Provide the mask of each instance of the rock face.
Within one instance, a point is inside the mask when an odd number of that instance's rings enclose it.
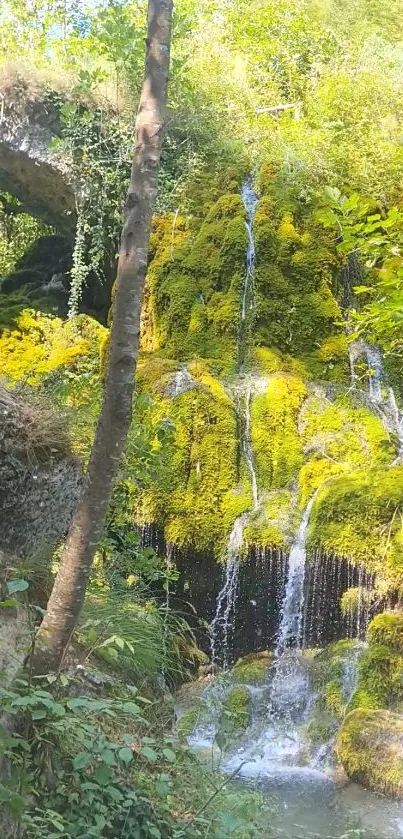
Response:
[[[6,556],[20,559],[31,558],[47,552],[62,538],[68,527],[78,496],[81,470],[79,462],[71,454],[65,421],[49,405],[37,401],[27,402],[14,392],[0,385],[0,549]]]
[[[67,164],[50,149],[51,141],[57,136],[60,129],[57,109],[47,94],[40,90],[30,90],[26,81],[18,76],[8,80],[1,79],[3,108],[0,126],[0,189],[13,195],[21,201],[26,212],[57,228],[62,233],[73,234],[76,221],[74,193],[69,181]]]
[[[349,713],[341,726],[336,743],[336,752],[348,776],[353,780],[372,790],[403,799],[403,715],[385,710],[370,710],[359,708]]]

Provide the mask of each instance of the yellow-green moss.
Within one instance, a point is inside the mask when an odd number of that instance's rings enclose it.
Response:
[[[293,515],[292,494],[287,490],[277,490],[269,493],[264,496],[258,509],[250,514],[247,525],[244,530],[244,540],[250,546],[260,547],[285,548],[291,534]]]
[[[373,790],[399,798],[403,798],[403,717],[393,712],[359,708],[349,713],[342,723],[336,742],[336,752],[348,776],[353,780]]]
[[[396,710],[403,710],[403,614],[399,612],[385,612],[376,616],[369,625],[367,634],[368,646],[359,661],[357,689],[352,702],[352,707],[377,708],[390,708]]]
[[[219,557],[223,555],[228,533],[236,517],[252,505],[251,489],[246,479],[242,485],[238,472],[236,415],[233,402],[220,381],[211,374],[205,362],[195,361],[189,365],[189,373],[194,380],[190,389],[173,397],[169,395],[169,383],[172,377],[165,363],[161,367],[154,358],[153,367],[158,376],[152,384],[152,399],[144,403],[143,410],[151,421],[164,418],[172,423],[172,434],[160,451],[163,465],[152,484],[144,488],[141,494],[141,504],[137,505],[140,519],[155,521],[164,527],[167,540],[178,547],[212,551]],[[148,364],[144,362],[140,371],[145,387]]]
[[[244,223],[245,212],[240,194],[232,193],[220,197],[210,209],[202,223],[198,223],[198,229],[186,229],[183,221],[160,222],[158,233],[154,233],[152,255],[148,276],[145,307],[143,316],[142,349],[162,351],[169,357],[184,361],[198,356],[215,360],[217,369],[227,371],[236,367],[236,341],[240,315],[240,301],[244,271],[247,236]]]
[[[273,195],[265,194],[259,202],[255,219],[255,231],[257,262],[255,279],[257,306],[255,333],[257,343],[302,357],[319,378],[344,378],[333,358],[318,353],[318,345],[341,332],[334,324],[340,316],[339,306],[332,292],[332,272],[336,263],[335,250],[326,232],[315,225],[312,215],[307,214],[303,217],[290,211],[281,212],[279,202]]]
[[[235,664],[230,673],[231,678],[238,683],[253,685],[261,685],[267,680],[268,670],[273,656],[267,651],[258,653],[254,653],[241,657]]]
[[[299,431],[307,461],[302,468],[299,476],[301,503],[305,505],[308,499],[316,489],[329,479],[365,466],[390,463],[394,455],[394,448],[380,419],[363,407],[353,405],[347,397],[341,396],[331,401],[319,389],[304,401],[299,417]]]
[[[403,508],[403,467],[386,468],[369,466],[334,479],[323,485],[319,492],[311,517],[310,543],[311,547],[317,547],[327,553],[337,555],[365,565],[369,571],[376,571],[389,588],[400,588],[403,569],[402,535],[400,513]]]
[[[259,484],[266,489],[286,487],[288,483],[298,472],[303,460],[302,446],[298,432],[297,421],[299,410],[306,393],[305,384],[299,379],[290,375],[277,373],[269,377],[267,387],[264,392],[255,396],[252,405],[252,440],[256,461]]]

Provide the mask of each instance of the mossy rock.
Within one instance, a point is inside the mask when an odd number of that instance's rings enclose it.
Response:
[[[400,520],[395,511],[400,508],[403,498],[403,466],[394,467],[379,465],[362,466],[322,484],[312,512],[309,541],[309,547],[319,549],[324,553],[337,556],[364,565],[367,571],[377,572],[391,591],[399,586],[403,569],[402,537]],[[377,453],[380,459],[385,454],[382,443]]]
[[[273,656],[267,651],[263,651],[258,653],[252,653],[238,659],[231,671],[231,678],[238,683],[246,685],[259,685],[264,684],[267,678],[268,669],[271,663]]]
[[[312,710],[312,718],[307,727],[307,736],[312,743],[328,742],[330,738],[336,731],[341,720],[346,712],[351,696],[346,694],[344,682],[345,669],[355,650],[359,652],[356,641],[348,640],[341,640],[331,644],[314,656],[310,670],[310,679],[316,695]]]
[[[359,708],[350,712],[342,723],[336,742],[336,753],[348,776],[353,780],[374,791],[387,794],[397,798],[403,799],[403,716],[387,710],[371,710]]]
[[[371,622],[367,630],[368,646],[361,658],[358,669],[358,681],[357,690],[353,698],[352,706],[358,708],[378,709],[387,708],[399,711],[403,709],[403,616],[401,612],[385,612],[376,616]]]
[[[371,622],[368,627],[367,636],[370,645],[381,644],[398,653],[403,654],[403,612],[399,611],[384,612],[376,616]]]
[[[336,730],[337,726],[333,716],[325,713],[321,713],[309,721],[306,731],[306,734],[308,739],[313,746],[329,742]]]
[[[230,689],[224,700],[221,711],[216,733],[216,740],[217,744],[222,751],[235,742],[242,736],[251,723],[252,717],[252,704],[251,695],[247,687],[243,685],[239,685]]]
[[[208,703],[199,697],[180,717],[177,726],[178,734],[181,739],[184,739],[191,736],[200,724],[208,719],[209,709]]]

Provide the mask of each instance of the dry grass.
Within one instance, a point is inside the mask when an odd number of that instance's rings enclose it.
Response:
[[[59,461],[71,455],[71,446],[69,432],[66,418],[56,410],[54,406],[47,400],[32,393],[13,391],[0,384],[0,447],[7,451],[14,449],[19,451],[26,458],[29,463],[42,463],[50,460]]]

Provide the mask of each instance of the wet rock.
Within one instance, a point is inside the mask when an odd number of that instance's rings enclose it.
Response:
[[[348,714],[341,726],[336,743],[336,753],[348,776],[353,780],[372,790],[398,798],[403,800],[403,715],[384,710],[371,710],[359,708]]]
[[[238,659],[231,671],[231,678],[238,683],[253,685],[260,685],[266,682],[268,675],[268,670],[273,659],[273,654],[266,650],[256,653],[249,654]]]

